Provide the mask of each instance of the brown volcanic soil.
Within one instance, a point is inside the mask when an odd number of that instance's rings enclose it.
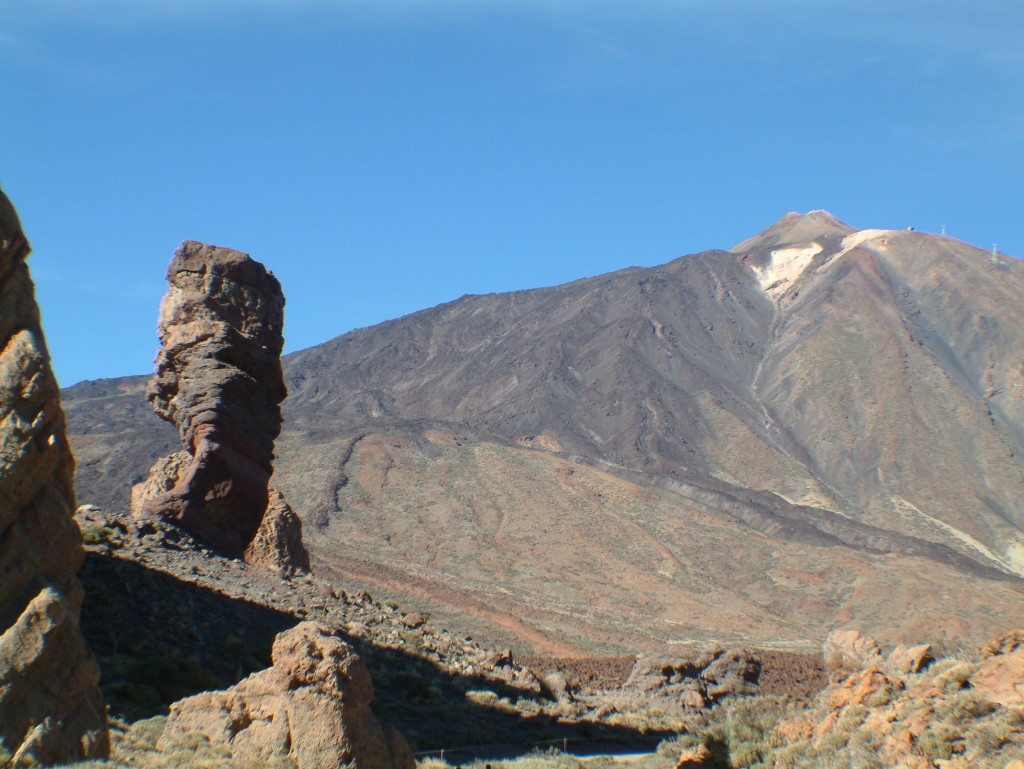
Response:
[[[771,696],[787,697],[797,702],[810,702],[828,685],[829,681],[821,653],[812,654],[769,650],[758,650],[757,655],[762,663],[762,670],[759,682],[762,693]]]
[[[528,656],[518,660],[525,666],[541,674],[550,671],[563,671],[579,688],[602,689],[614,689],[623,686],[627,681],[636,661],[636,657],[632,655],[620,655],[600,657],[546,657]]]
[[[317,568],[339,581],[365,580],[399,591],[467,632],[510,646],[553,654],[630,652],[678,641],[711,640],[788,649],[812,649],[832,627],[860,627],[886,643],[927,641],[973,644],[1024,621],[1024,367],[1024,269],[1013,259],[994,266],[985,252],[948,238],[905,232],[854,230],[822,212],[789,217],[729,251],[705,252],[649,269],[631,269],[552,288],[463,299],[333,340],[285,359],[288,397],[274,480],[303,518]],[[148,413],[134,379],[81,384],[64,392],[82,499],[126,508],[127,489],[173,436]]]
[[[443,628],[434,618],[410,615],[394,601],[301,575],[286,576],[217,555],[171,526],[156,522],[140,523],[93,508],[82,508],[77,518],[86,542],[87,559],[80,573],[86,596],[82,614],[82,628],[103,670],[101,685],[114,718],[129,722],[166,713],[169,703],[200,691],[230,686],[244,676],[267,666],[273,636],[307,618],[340,630],[368,662],[374,681],[376,713],[399,727],[418,751],[478,744],[482,756],[499,744],[518,746],[519,753],[542,740],[568,740],[578,749],[600,745],[603,753],[653,748],[660,739],[679,732],[698,711],[686,708],[648,677],[639,684],[627,685],[637,657],[508,657]],[[807,683],[792,672],[807,655],[754,652],[763,662],[763,692],[802,698]],[[560,670],[571,683],[571,696],[556,699],[545,693],[526,670],[541,674]]]
[[[307,519],[307,536],[317,569],[337,582],[370,584],[424,608],[464,632],[525,653],[576,656],[657,649],[683,640],[814,650],[830,628],[852,621],[889,643],[925,638],[941,643],[933,628],[979,638],[1024,619],[1020,588],[1008,581],[980,579],[928,558],[868,553],[836,543],[804,544],[753,532],[736,522],[680,505],[680,498],[659,488],[638,485],[610,472],[568,461],[549,451],[476,440],[432,428],[360,435],[343,444],[344,465],[334,476],[345,510]],[[309,468],[334,450],[320,445],[316,453],[285,454],[280,465],[284,476],[293,478],[291,461]]]

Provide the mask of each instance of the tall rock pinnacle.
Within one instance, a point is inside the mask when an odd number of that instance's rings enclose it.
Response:
[[[268,505],[268,483],[272,472],[273,446],[281,427],[280,403],[286,395],[281,366],[284,299],[278,280],[248,254],[186,240],[178,249],[166,273],[170,285],[161,306],[158,331],[161,344],[148,396],[157,414],[177,426],[187,451],[159,462],[148,480],[133,491],[133,512],[137,515],[155,515],[173,522],[229,556],[241,557],[256,535]]]
[[[30,251],[14,208],[0,190],[0,468],[0,744],[14,754],[14,763],[61,763],[104,757],[109,753],[106,708],[98,688],[99,670],[80,633],[78,617],[83,592],[75,576],[84,558],[81,536],[72,518],[75,507],[74,462],[65,434],[65,420],[42,329],[33,284],[25,260]]]

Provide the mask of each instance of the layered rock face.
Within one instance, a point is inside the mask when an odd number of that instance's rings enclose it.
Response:
[[[179,247],[168,269],[169,288],[161,306],[158,332],[161,344],[148,397],[157,414],[177,427],[187,450],[155,464],[148,480],[133,489],[133,515],[154,515],[170,520],[228,556],[241,557],[258,532],[268,504],[268,483],[272,470],[273,447],[281,425],[280,403],[286,394],[280,362],[284,301],[279,281],[248,254],[187,240]]]
[[[67,440],[57,384],[51,370],[32,283],[25,260],[30,251],[11,201],[0,191],[0,419],[0,733],[3,747],[14,754],[14,763],[55,763],[107,756],[109,749],[105,704],[98,688],[99,670],[79,631],[78,616],[82,595],[75,576],[84,556],[81,537],[73,519],[75,496],[73,484],[74,461]]]
[[[266,760],[289,756],[299,769],[409,769],[416,765],[406,742],[396,730],[378,721],[370,707],[374,691],[368,669],[350,646],[321,625],[306,621],[276,637],[272,652],[273,667],[252,675],[229,690],[203,693],[173,704],[158,747],[168,751],[199,733],[213,745],[228,750],[233,757]]]

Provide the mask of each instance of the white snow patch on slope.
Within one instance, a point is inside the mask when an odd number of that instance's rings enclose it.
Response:
[[[841,255],[866,242],[878,238],[883,238],[899,234],[898,231],[879,229],[868,229],[855,232],[845,237],[842,242]],[[875,244],[877,247],[884,248],[886,244],[884,242]]]
[[[791,285],[806,269],[810,264],[814,256],[823,251],[823,246],[816,242],[809,244],[774,250],[770,252],[768,262],[763,266],[753,266],[754,271],[764,291],[775,299],[789,289]]]

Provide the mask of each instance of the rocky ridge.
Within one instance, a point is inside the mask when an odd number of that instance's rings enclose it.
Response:
[[[84,556],[80,535],[72,517],[75,505],[74,461],[65,433],[65,422],[56,381],[52,372],[26,258],[30,251],[14,207],[0,190],[0,451],[0,748],[10,752],[12,764],[53,763],[105,757],[109,750],[106,708],[98,686],[99,670],[83,639],[77,622],[83,594],[76,576]]]

